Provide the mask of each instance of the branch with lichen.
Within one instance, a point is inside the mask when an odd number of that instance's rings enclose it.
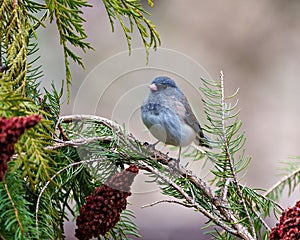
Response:
[[[114,133],[115,137],[108,137],[104,136],[100,137],[80,138],[64,142],[60,140],[61,142],[54,145],[55,148],[62,148],[67,146],[80,147],[84,143],[90,143],[95,142],[100,144],[103,140],[110,143],[117,142],[119,143],[118,147],[122,148],[125,144],[132,152],[129,151],[123,154],[124,162],[134,163],[138,165],[140,169],[151,173],[163,182],[164,184],[169,186],[179,193],[183,199],[183,201],[173,201],[176,203],[192,207],[201,212],[213,222],[228,232],[244,239],[256,239],[248,232],[248,228],[239,223],[233,213],[228,207],[227,203],[218,197],[209,186],[207,183],[190,171],[180,165],[179,169],[175,168],[175,161],[166,154],[152,148],[149,148],[147,143],[142,143],[136,139],[133,135],[124,130],[120,125],[108,119],[102,117],[90,115],[71,115],[69,116],[64,116],[59,119],[57,126],[60,125],[82,122],[92,123],[91,122],[106,126]],[[209,200],[210,208],[208,209],[199,204],[193,195],[188,194],[182,187],[176,183],[176,178],[185,178],[189,180],[193,186],[197,188],[203,195],[201,197]],[[136,157],[132,158],[133,153],[138,154],[139,158]],[[103,161],[103,159],[98,159],[98,161]],[[162,168],[163,166],[164,170],[157,170]],[[156,165],[159,164],[159,169]]]

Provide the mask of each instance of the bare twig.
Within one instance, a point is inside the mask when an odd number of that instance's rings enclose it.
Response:
[[[2,234],[0,232],[0,239],[2,240],[6,240]]]
[[[145,205],[140,208],[145,208],[154,206],[158,204],[165,203],[173,203],[181,205],[185,207],[191,208],[192,207],[197,207],[197,205],[195,204],[190,204],[182,202],[181,202],[174,200],[164,199],[166,200],[161,200],[148,204]]]
[[[65,133],[64,129],[62,128],[61,124],[58,124],[57,127],[64,141],[68,141],[69,140]]]
[[[201,153],[204,154],[206,154],[206,151],[202,149],[202,148],[198,146],[194,143],[192,143],[191,146]]]
[[[123,129],[120,125],[106,118],[101,117],[92,115],[71,115],[67,116],[62,116],[57,123],[58,126],[61,123],[69,123],[73,122],[84,121],[97,122],[106,126],[112,130],[119,138],[125,142],[129,142],[132,143],[130,147],[135,148],[133,149],[137,150],[134,143],[138,142],[137,141],[133,136],[131,133],[129,133]],[[147,157],[146,154],[145,157]]]
[[[71,115],[67,116],[61,116],[57,124],[58,125],[61,123],[69,123],[81,121],[87,120],[85,121],[92,121],[101,123],[110,128],[114,130],[115,133],[119,133],[122,129],[122,127],[118,124],[109,119],[98,116],[90,115]],[[132,135],[128,133],[128,137],[130,135]]]
[[[44,149],[50,150],[54,150],[65,147],[69,146],[74,147],[76,147],[99,141],[106,142],[110,142],[112,141],[112,137],[108,136],[102,136],[98,137],[84,138],[69,140],[71,141],[63,141],[59,139],[55,139],[53,140],[57,142],[52,146],[48,146]]]
[[[230,184],[231,180],[230,178],[226,178],[225,181],[222,191],[221,195],[221,199],[223,202],[227,200],[226,199],[228,191],[228,185]]]

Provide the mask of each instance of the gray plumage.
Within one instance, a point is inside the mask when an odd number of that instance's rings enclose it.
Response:
[[[149,87],[150,88],[150,92],[147,98],[145,99],[141,108],[141,115],[143,122],[150,131],[152,135],[160,141],[170,145],[179,146],[180,148],[189,145],[192,141],[196,140],[199,145],[202,146],[209,147],[205,140],[206,138],[204,135],[200,125],[198,121],[193,113],[188,101],[182,92],[173,80],[167,77],[162,76],[154,79]]]

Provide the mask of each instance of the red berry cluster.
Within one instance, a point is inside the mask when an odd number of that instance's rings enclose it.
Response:
[[[86,204],[82,206],[80,210],[80,214],[76,220],[76,224],[78,227],[75,231],[75,235],[79,240],[84,240],[103,235],[116,225],[120,218],[120,214],[125,208],[126,210],[127,202],[126,198],[131,195],[130,188],[134,179],[138,172],[138,169],[136,165],[132,164],[132,165],[123,171],[113,176],[108,182],[104,184],[100,187],[95,189],[94,194],[86,197]]]
[[[291,207],[290,207],[283,212],[281,217],[280,218],[280,222],[276,224],[276,226],[272,228],[272,230],[269,237],[270,240],[299,240],[300,238],[300,201],[298,201],[295,206]]]
[[[28,129],[36,125],[41,120],[41,116],[37,115],[30,115],[32,116],[12,117],[8,119],[4,117],[0,117],[0,181],[3,181],[6,172],[8,168],[7,162],[9,161],[11,157],[14,153],[14,145],[18,140],[21,135]]]

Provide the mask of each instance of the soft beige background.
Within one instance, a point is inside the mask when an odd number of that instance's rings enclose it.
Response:
[[[281,161],[300,154],[299,148],[300,138],[300,109],[299,105],[300,75],[300,23],[300,1],[265,0],[239,1],[235,0],[195,1],[165,0],[155,2],[155,8],[146,7],[152,14],[151,18],[156,25],[162,39],[162,47],[179,51],[201,64],[213,79],[218,79],[220,70],[224,70],[226,90],[228,94],[233,93],[236,88],[240,88],[239,99],[240,115],[247,138],[247,153],[253,158],[244,182],[252,187],[268,188],[277,181]],[[127,49],[126,42],[118,24],[117,23],[115,33],[111,33],[109,22],[101,1],[91,1],[95,8],[85,10],[86,23],[85,27],[91,43],[95,50],[84,54],[80,52],[86,67],[85,71],[72,63],[73,81],[71,103],[63,106],[62,114],[87,113],[102,115],[131,125],[134,133],[142,140],[152,139],[145,132],[139,117],[138,106],[147,92],[147,85],[159,71],[130,73],[113,81],[105,93],[98,96],[97,108],[93,108],[90,96],[100,91],[102,82],[108,80],[106,76],[100,74],[92,87],[86,90],[86,97],[76,98],[78,90],[91,71],[103,61]],[[136,221],[141,229],[142,239],[209,239],[200,228],[205,226],[205,221],[200,214],[179,206],[165,204],[141,210],[142,205],[162,199],[154,185],[145,185],[141,176],[133,187],[135,194],[129,199],[137,216]],[[45,65],[43,86],[49,87],[52,79],[58,84],[64,77],[64,69],[57,31],[48,24],[46,29],[38,32],[41,45],[41,63]],[[179,77],[174,76],[188,97],[199,119],[204,121],[201,102],[201,97],[198,92]],[[293,205],[300,196],[298,188],[291,198],[284,196],[280,203],[285,207]],[[73,240],[74,224],[67,223],[67,238]],[[135,33],[132,47],[142,47],[141,42]],[[116,64],[109,72],[122,71],[121,67]],[[133,52],[132,56],[125,57],[127,63],[136,58]],[[150,60],[157,57],[159,51],[150,53]],[[176,59],[170,58],[170,62],[176,64]],[[130,91],[138,85],[138,91]],[[117,110],[121,108],[124,114]],[[145,62],[139,63],[144,66]]]

